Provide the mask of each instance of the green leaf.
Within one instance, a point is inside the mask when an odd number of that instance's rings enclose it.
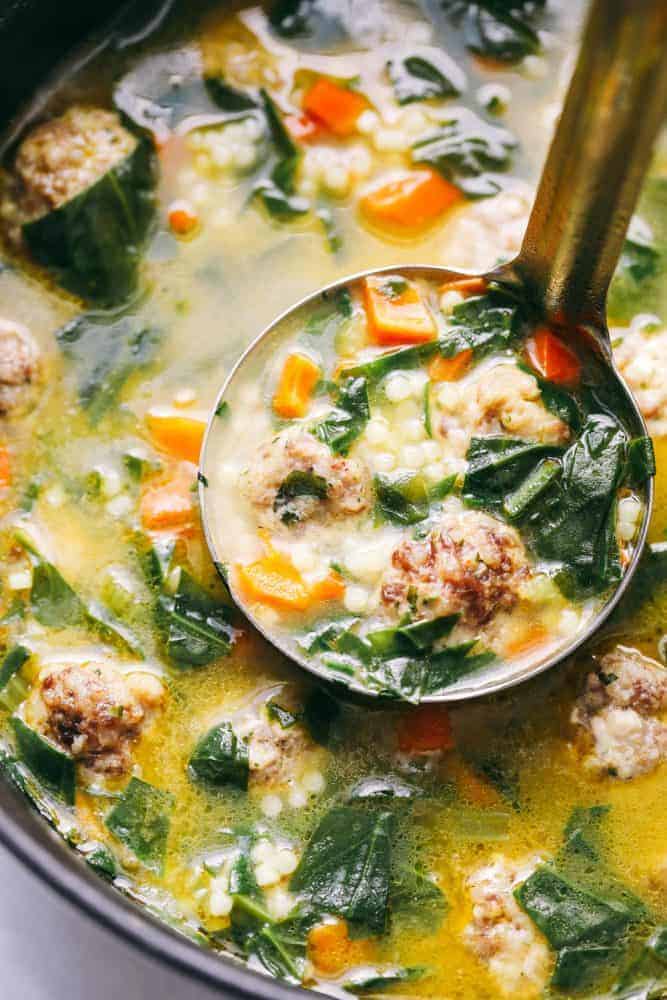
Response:
[[[476,645],[476,640],[455,646],[451,646],[431,655],[425,666],[421,687],[422,694],[435,694],[445,689],[470,674],[482,669],[495,661],[496,657],[492,651],[484,651],[476,653],[470,652]]]
[[[465,46],[473,53],[500,62],[515,63],[529,55],[539,52],[541,47],[539,37],[534,23],[546,4],[546,0],[478,0],[441,0],[441,7],[456,27],[462,28]]]
[[[93,427],[116,405],[124,385],[132,375],[152,362],[161,343],[161,332],[144,324],[138,317],[116,313],[89,312],[79,316],[56,333],[56,338],[65,358],[71,363],[75,375],[80,403],[87,413]]]
[[[367,812],[348,806],[339,806],[327,813],[311,837],[290,884],[291,890],[301,894],[314,906],[323,912],[342,916],[350,922],[358,933],[382,934],[386,928],[391,870],[391,844],[393,833],[393,818],[391,813],[374,810]]]
[[[423,652],[431,649],[436,642],[449,635],[459,619],[460,614],[449,614],[399,627],[396,631],[407,640],[418,650]]]
[[[114,879],[118,873],[119,867],[116,859],[113,854],[105,845],[100,842],[88,842],[80,845],[78,849],[83,855],[87,864],[99,875],[110,880]]]
[[[155,155],[148,140],[140,139],[131,153],[107,171],[99,180],[64,204],[40,217],[23,225],[22,230],[26,245],[37,262],[50,270],[59,284],[69,291],[88,301],[102,305],[115,305],[127,300],[136,287],[142,250],[154,217],[156,169]]]
[[[74,805],[75,795],[75,765],[72,757],[60,749],[35,730],[30,728],[19,718],[15,716],[10,720],[15,736],[18,755],[34,775],[48,788],[70,805]]]
[[[329,484],[325,478],[311,471],[303,470],[292,470],[280,485],[277,491],[273,505],[273,511],[279,515],[281,521],[286,524],[290,524],[300,521],[302,517],[302,508],[298,502],[299,498],[306,497],[312,497],[318,500],[326,500],[329,490]]]
[[[451,58],[442,50],[430,47],[419,52],[403,57],[392,58],[387,64],[388,75],[393,88],[396,101],[402,105],[417,101],[458,96],[465,88],[465,75]]]
[[[273,701],[269,701],[266,706],[267,715],[270,721],[278,723],[282,729],[287,729],[291,728],[298,723],[300,716]]]
[[[343,375],[347,377],[364,377],[371,386],[379,381],[392,371],[409,369],[421,366],[423,362],[434,355],[438,349],[438,344],[435,340],[420,345],[393,350],[382,354],[370,361],[343,369]]]
[[[32,655],[30,650],[18,643],[10,649],[6,654],[0,666],[0,691],[3,691],[14,676],[21,669],[23,665]]]
[[[514,490],[506,495],[503,504],[503,511],[506,517],[513,520],[523,517],[526,512],[552,484],[562,472],[561,464],[557,459],[549,458],[538,464]]]
[[[225,116],[226,120],[230,120],[231,115],[234,119],[238,118],[240,113],[250,112],[260,107],[260,103],[256,96],[247,90],[243,90],[230,84],[221,76],[209,76],[203,81],[207,94],[219,110],[230,114]]]
[[[347,288],[341,288],[332,293],[322,292],[323,305],[310,314],[304,331],[307,335],[314,336],[331,335],[336,330],[343,320],[351,318],[353,311],[352,299]]]
[[[310,204],[307,199],[299,196],[286,194],[284,190],[272,180],[266,179],[258,182],[254,189],[256,193],[260,198],[264,206],[270,214],[282,220],[287,220],[295,218],[309,212]]]
[[[582,423],[582,414],[580,406],[576,399],[562,387],[543,378],[528,365],[519,361],[518,367],[532,376],[536,381],[540,389],[542,401],[547,410],[556,416],[572,429],[576,434],[580,431]]]
[[[237,946],[241,948],[246,957],[253,956],[272,976],[296,984],[300,983],[304,972],[308,931],[318,921],[318,916],[308,908],[298,907],[284,920],[279,922],[272,919],[260,899],[242,895],[235,895],[231,918],[232,925],[231,936]]]
[[[322,441],[329,446],[334,453],[346,455],[355,440],[363,431],[370,416],[367,381],[362,377],[349,377],[344,380],[339,387],[334,401],[336,408],[328,414],[317,424],[313,427],[312,432]]]
[[[133,776],[120,798],[107,816],[105,822],[106,826],[120,841],[126,845],[141,862],[158,874],[162,874],[170,823],[169,815],[174,805],[174,798],[171,794]]]
[[[157,599],[157,619],[163,635],[169,657],[181,668],[206,665],[212,661],[228,654],[235,638],[236,633],[231,623],[231,613],[229,607],[214,598],[182,568],[177,591],[173,596],[164,592]]]
[[[327,620],[319,624],[299,639],[299,646],[309,653],[316,653],[334,649],[337,639],[358,620],[350,616],[331,621]]]
[[[436,932],[442,924],[448,909],[448,903],[442,891],[421,866],[403,868],[392,881],[390,900],[392,918],[400,922],[401,926],[413,927],[431,934]]]
[[[524,312],[519,304],[500,289],[494,289],[482,295],[473,296],[456,305],[449,318],[448,329],[441,335],[439,345],[440,352],[446,357],[451,357],[470,349],[477,360],[488,353],[506,350],[515,342],[521,333],[525,320]]]
[[[236,735],[230,722],[224,722],[214,727],[199,740],[190,758],[189,765],[190,770],[198,780],[217,786],[232,785],[243,790],[247,790],[249,773],[248,742]]]
[[[501,186],[496,173],[508,170],[511,165],[512,153],[518,144],[515,136],[508,130],[486,122],[469,109],[457,109],[456,115],[437,128],[418,139],[412,146],[412,160],[416,163],[424,163],[438,171],[451,183],[455,185],[469,198],[485,197],[497,194]]]
[[[429,514],[429,494],[425,481],[421,475],[400,474],[376,475],[373,482],[376,498],[375,514],[379,519],[402,525],[413,525],[427,518]]]
[[[342,983],[343,989],[357,995],[373,994],[385,991],[395,986],[416,981],[422,978],[426,973],[426,968],[422,966],[414,966],[410,967],[395,967],[376,971],[370,974],[364,970],[351,973],[349,978]]]
[[[633,485],[640,485],[656,474],[656,464],[655,455],[651,438],[647,436],[633,438],[629,443],[627,456],[628,464],[628,473],[630,481]]]
[[[468,465],[463,488],[463,496],[467,503],[473,506],[485,506],[493,509],[502,508],[505,496],[513,494],[519,484],[545,460],[562,453],[563,449],[518,438],[496,435],[471,439],[467,454]]]
[[[333,728],[340,716],[341,710],[339,703],[322,688],[315,688],[305,702],[303,714],[303,723],[314,741],[320,745],[327,746],[331,739]]]

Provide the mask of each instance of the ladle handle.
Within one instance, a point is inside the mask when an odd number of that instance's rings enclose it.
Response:
[[[547,319],[568,325],[587,324],[604,328],[605,297],[651,155],[653,143],[667,110],[667,0],[593,0],[577,63],[545,165],[523,243],[514,268],[534,299],[543,305]]]

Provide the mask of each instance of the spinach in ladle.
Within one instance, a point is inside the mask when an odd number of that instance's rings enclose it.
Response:
[[[345,379],[337,389],[334,401],[336,408],[313,427],[313,433],[336,453],[345,455],[354,441],[363,431],[370,416],[367,382],[364,377],[351,377]]]

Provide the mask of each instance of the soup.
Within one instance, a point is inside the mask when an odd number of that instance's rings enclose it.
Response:
[[[288,621],[289,636],[324,632],[332,620],[366,617],[360,635],[377,630],[368,555],[347,526],[321,550],[302,536],[304,513],[331,499],[282,487],[289,466],[263,508],[239,503],[238,476],[277,429],[279,436],[329,419],[328,440],[359,431],[341,455],[308,431],[323,461],[370,462],[376,487],[345,494],[345,502],[385,505],[385,522],[351,510],[388,549],[417,543],[434,516],[448,538],[453,518],[489,519],[528,554],[526,567],[549,595],[519,622],[520,600],[504,612],[517,635],[487,636],[461,656],[507,655],[507,642],[557,643],[572,637],[607,593],[607,576],[573,593],[555,579],[567,560],[542,554],[550,573],[535,570],[533,525],[510,517],[527,476],[563,462],[585,435],[552,409],[554,394],[582,406],[576,373],[589,362],[525,326],[526,340],[479,358],[454,351],[387,372],[370,391],[368,420],[341,392],[334,366],[361,367],[418,345],[354,341],[366,318],[360,290],[306,307],[302,320],[322,330],[291,329],[248,381],[234,381],[219,413],[218,485],[197,483],[200,442],[219,388],[251,339],[284,309],[323,285],[371,267],[389,266],[400,284],[401,266],[428,261],[481,271],[515,254],[572,61],[582,9],[569,3],[518,4],[510,15],[489,4],[413,4],[389,0],[364,4],[177,5],[150,39],[106,46],[61,79],[4,157],[0,206],[4,244],[0,284],[1,527],[0,610],[4,651],[0,671],[3,770],[99,876],[204,946],[271,976],[329,993],[450,998],[659,995],[665,983],[665,782],[667,678],[663,664],[666,388],[665,355],[665,158],[659,150],[609,296],[615,356],[648,421],[659,465],[652,544],[629,593],[604,628],[571,662],[503,696],[454,706],[348,699],[317,685],[263,639],[235,607],[201,536],[197,489],[230,499],[218,522],[234,565],[250,566],[271,554],[254,546],[268,519],[272,545],[320,595],[323,612]],[[630,442],[619,413],[623,463],[601,513],[620,573],[635,540],[650,449]],[[550,450],[495,494],[470,468],[470,438],[502,433]],[[509,377],[538,424],[520,429],[498,403],[482,434],[465,424],[468,399]],[[416,282],[444,329],[490,289],[434,289]],[[467,645],[485,623],[458,637],[441,620],[467,609],[445,607],[416,621],[440,622],[434,643]],[[391,642],[413,642],[397,590]],[[292,385],[306,386],[307,413],[290,412]],[[281,385],[288,356],[305,352],[307,363]],[[479,504],[462,508],[459,493],[466,479]],[[347,654],[324,636],[321,657]],[[505,588],[490,601],[493,622]]]

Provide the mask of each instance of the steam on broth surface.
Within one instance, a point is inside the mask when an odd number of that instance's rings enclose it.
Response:
[[[341,995],[357,992],[439,997],[658,995],[664,984],[666,680],[662,660],[665,503],[665,158],[659,150],[613,284],[609,310],[618,362],[648,421],[659,465],[651,550],[624,602],[592,645],[570,664],[500,698],[451,708],[391,702],[372,708],[335,699],[312,684],[236,613],[204,547],[197,511],[197,464],[206,415],[226,374],[255,334],[290,304],[324,284],[369,267],[429,262],[482,270],[516,252],[572,60],[582,8],[571,4],[520,4],[509,18],[487,5],[394,3],[276,4],[272,8],[177,5],[157,35],[139,45],[107,50],[60,84],[5,158],[0,205],[4,242],[0,274],[1,568],[3,768],[93,867],[183,931],[272,975]],[[392,371],[347,456],[305,429],[306,443],[289,443],[290,426],[273,428],[272,400],[289,351],[279,348],[221,419],[238,439],[217,466],[231,497],[252,444],[261,448],[276,430],[285,450],[317,447],[309,465],[337,463],[343,517],[369,517],[379,481],[408,466],[428,489],[469,472],[468,398],[509,375],[513,390],[483,432],[530,438],[560,450],[577,435],[544,402],[544,384],[559,385],[558,347],[543,338],[527,373],[521,351],[448,368],[429,398],[436,438],[423,433],[425,365]],[[282,521],[333,499],[282,490],[276,485],[253,526],[287,538],[285,551],[310,588],[328,577],[335,547],[334,596],[349,619],[365,612],[385,562],[332,537],[318,578],[316,548]],[[366,353],[359,292],[353,289],[341,329],[329,302],[307,317],[310,361],[331,376],[337,360],[365,364],[402,344],[382,342]],[[632,480],[623,480],[613,524],[619,559],[631,548],[641,510]],[[538,621],[545,644],[586,608],[557,590],[546,605],[560,622]],[[465,507],[456,492],[436,498],[447,537],[460,517],[495,518],[499,510]],[[312,383],[308,427],[340,404],[337,387]],[[265,559],[228,520],[233,563]],[[376,530],[389,554],[400,544],[422,544],[389,519]],[[476,297],[454,289],[432,293],[445,318]],[[540,416],[538,430],[517,430],[516,394]],[[398,628],[410,598],[396,591]],[[370,465],[369,483],[354,478],[359,460]],[[414,440],[396,441],[392,421]]]

